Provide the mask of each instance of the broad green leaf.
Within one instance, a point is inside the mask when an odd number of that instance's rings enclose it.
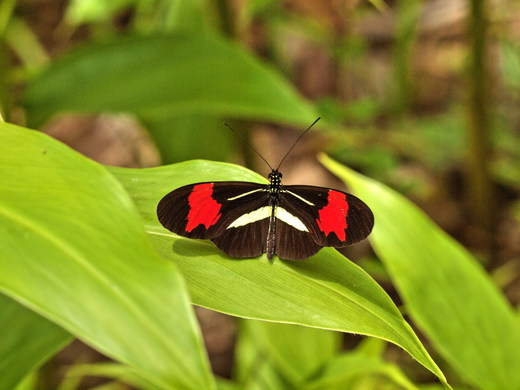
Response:
[[[445,390],[445,389],[442,385],[434,384],[429,384],[425,385],[420,385],[419,388],[421,390]],[[474,388],[465,387],[459,386],[455,386],[454,385],[453,390],[474,390]]]
[[[15,390],[37,390],[39,376],[38,378],[38,373],[37,371],[33,371],[30,373],[20,382],[18,384],[14,389]]]
[[[417,208],[397,193],[381,184],[359,175],[327,157],[322,157],[322,162],[334,173],[356,190],[373,210],[376,221],[371,240],[378,255],[384,262],[403,299],[410,314],[435,347],[463,378],[479,388],[489,390],[511,390],[520,388],[520,330],[512,308],[478,262],[461,246],[440,229]]]
[[[301,387],[307,378],[339,352],[341,340],[341,333],[295,325],[251,320],[242,322],[242,326],[248,329],[245,333],[247,337],[251,337],[253,343],[257,345],[262,355],[269,356],[276,365],[296,387]]]
[[[517,40],[509,41],[505,40],[501,42],[501,46],[500,48],[501,52],[500,54],[503,59],[500,63],[501,69],[501,74],[503,75],[505,84],[514,92],[517,93],[520,88],[520,47]]]
[[[330,360],[317,379],[308,383],[305,390],[326,390],[351,388],[346,384],[350,383],[357,378],[369,376],[379,376],[383,377],[385,381],[399,385],[401,389],[412,390],[419,390],[404,374],[397,365],[385,361],[380,358],[372,356],[367,356],[361,353],[352,352],[354,353],[346,353]]]
[[[133,368],[115,363],[99,363],[95,364],[77,364],[71,367],[67,372],[65,381],[70,380],[79,380],[84,377],[88,376],[110,378],[125,383],[141,390],[154,390],[154,387],[150,385],[150,383],[143,381],[139,374]],[[59,390],[72,390],[77,387],[67,387],[62,385]]]
[[[217,389],[220,390],[244,390],[244,389],[234,382],[231,381],[220,377],[216,377],[215,379],[217,384]]]
[[[301,98],[289,83],[273,70],[262,64],[240,47],[208,34],[173,33],[169,35],[122,38],[111,42],[93,45],[79,50],[59,60],[29,84],[24,98],[30,123],[38,125],[56,113],[70,111],[93,113],[107,111],[118,111],[131,112],[148,121],[169,120],[178,116],[197,115],[223,117],[227,116],[265,119],[304,125],[311,123],[317,115],[308,103]]]
[[[157,257],[145,235],[140,219],[130,198],[104,167],[82,156],[44,134],[0,123],[0,256],[0,290],[112,358],[130,366],[158,389],[210,389],[214,386],[203,351],[199,333],[180,274],[174,265]]]
[[[390,10],[389,6],[386,4],[384,0],[368,0],[378,11],[382,13],[386,12]]]
[[[107,382],[100,385],[93,387],[89,388],[89,390],[128,390],[128,386],[125,385],[118,382]],[[73,390],[77,390],[75,389],[70,389]]]
[[[226,257],[208,241],[192,240],[176,236],[163,228],[157,221],[155,211],[158,201],[169,191],[186,184],[200,181],[231,180],[260,181],[259,176],[247,170],[227,164],[202,161],[192,161],[169,166],[141,170],[117,168],[111,169],[132,196],[140,212],[155,248],[163,257],[172,261],[180,268],[187,282],[190,294],[195,304],[241,317],[288,323],[373,336],[387,340],[402,347],[443,381],[444,377],[387,294],[367,273],[332,249],[324,249],[317,255],[304,261],[296,262],[276,260],[268,261],[264,256],[257,259],[237,260]]]
[[[164,17],[164,24],[169,30],[199,32],[212,27],[212,21],[209,14],[212,4],[210,0],[177,0],[174,2],[166,1],[161,4],[164,13],[167,13]]]
[[[114,0],[110,1],[98,0],[71,0],[66,10],[66,19],[69,24],[79,24],[93,22],[107,22],[116,15],[115,14],[125,7],[132,5],[139,0]]]
[[[305,387],[306,390],[336,390],[351,389],[393,389],[397,387],[399,389],[417,390],[417,388],[406,376],[396,364],[384,360],[383,355],[387,345],[385,341],[373,338],[369,338],[361,341],[354,349],[338,355],[330,359],[313,377],[309,378],[307,385]],[[366,386],[366,381],[378,380],[374,385]]]
[[[183,116],[170,120],[147,118],[144,124],[146,128],[153,129],[153,136],[156,144],[161,154],[162,161],[166,163],[170,163],[182,161],[195,158],[208,158],[219,161],[226,160],[231,153],[235,135],[227,128],[223,125],[222,120],[212,117],[206,117],[190,115],[185,117]],[[200,141],[205,139],[205,143]]]
[[[278,369],[271,356],[265,353],[255,341],[253,336],[247,326],[241,326],[235,348],[235,360],[233,368],[233,378],[242,390],[262,390],[266,389],[273,390],[289,390],[293,387]],[[253,320],[243,320],[243,322],[253,322]]]
[[[0,389],[12,389],[30,372],[71,341],[71,337],[66,331],[4,295],[0,294],[0,336],[0,360]]]

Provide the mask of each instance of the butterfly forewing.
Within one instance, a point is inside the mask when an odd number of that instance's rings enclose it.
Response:
[[[341,191],[321,187],[309,186],[284,186],[280,195],[280,206],[299,219],[305,224],[313,240],[321,246],[343,247],[361,241],[369,235],[374,223],[374,217],[369,207],[357,197]]]
[[[260,208],[269,202],[269,194],[266,185],[247,182],[206,182],[204,183],[191,184],[174,190],[161,199],[157,207],[158,219],[165,228],[179,235],[191,238],[204,239],[212,239],[222,235],[230,225],[242,217]]]

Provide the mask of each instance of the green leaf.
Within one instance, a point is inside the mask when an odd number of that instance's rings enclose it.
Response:
[[[168,192],[183,185],[200,181],[234,180],[259,181],[259,176],[249,171],[229,164],[200,161],[193,161],[163,167],[141,170],[117,168],[111,169],[134,199],[156,250],[165,258],[175,262],[185,276],[192,299],[195,304],[241,317],[296,324],[378,337],[401,346],[444,382],[444,376],[428,354],[395,305],[384,291],[367,273],[332,249],[324,249],[317,255],[304,261],[296,262],[276,260],[268,261],[264,256],[257,259],[239,260],[227,258],[212,243],[179,237],[167,231],[158,223],[155,212],[158,201]]]
[[[192,31],[190,32],[204,31],[212,26],[216,22],[210,16],[212,5],[210,1],[206,0],[178,0],[174,2],[167,1],[160,5],[165,16],[163,16],[165,27],[171,30],[181,31]]]
[[[241,326],[235,349],[235,362],[233,368],[233,375],[234,379],[240,388],[244,390],[261,390],[265,389],[274,390],[291,390],[293,387],[279,370],[271,356],[267,355],[251,333],[249,327],[245,326]],[[260,322],[251,320],[243,320],[242,325],[247,322]]]
[[[289,83],[273,70],[262,64],[241,48],[215,36],[200,34],[174,33],[169,35],[122,38],[111,42],[93,45],[73,53],[56,62],[45,72],[31,82],[26,91],[25,101],[30,123],[38,125],[51,116],[62,111],[71,111],[93,113],[107,111],[122,111],[134,113],[146,121],[169,121],[178,116],[197,115],[223,117],[228,116],[275,120],[288,123],[307,125],[318,116],[309,104],[300,97]]]
[[[520,65],[520,47],[516,40],[510,41],[504,40],[501,44],[500,48],[501,52],[500,54],[503,59],[500,63],[501,69],[501,73],[504,78],[505,84],[515,92],[517,93],[520,88],[520,73],[519,69]]]
[[[14,389],[15,390],[37,390],[38,384],[38,380],[39,380],[37,371],[34,371],[30,373],[20,382],[18,384]]]
[[[417,208],[400,195],[381,184],[359,175],[327,157],[321,157],[324,165],[351,186],[373,210],[376,221],[371,240],[378,255],[384,262],[403,299],[410,314],[435,347],[455,369],[461,377],[482,389],[510,390],[520,388],[520,331],[512,308],[478,262],[461,246],[440,229]]]
[[[41,133],[0,123],[0,256],[0,288],[4,293],[57,324],[103,353],[132,367],[157,388],[210,389],[214,387],[195,320],[181,276],[174,265],[157,257],[145,235],[141,221],[130,198],[104,167],[82,156],[60,143]]]
[[[144,124],[146,128],[153,129],[153,137],[162,157],[162,161],[169,163],[182,161],[195,158],[208,158],[214,160],[226,160],[231,153],[235,135],[227,128],[223,125],[222,121],[214,117],[203,117],[190,115],[186,117],[183,116],[174,118],[175,128],[172,130],[172,121],[163,119],[155,120],[148,118]],[[206,142],[201,142],[201,140],[206,140]]]
[[[0,334],[5,336],[0,338],[0,383],[0,389],[12,389],[30,372],[73,339],[66,331],[4,295],[0,295]]]
[[[125,383],[141,390],[155,390],[148,382],[142,380],[140,376],[133,368],[115,363],[97,363],[95,364],[77,364],[71,367],[67,372],[65,381],[70,380],[79,380],[84,377],[88,376],[110,378]],[[77,387],[69,387],[62,385],[59,390],[74,389]]]
[[[96,0],[71,0],[66,10],[66,15],[65,17],[68,23],[75,25],[92,22],[107,22],[125,7],[132,5],[138,1],[136,0],[114,0],[110,1]]]
[[[390,9],[390,7],[386,4],[384,0],[368,0],[379,12],[384,13],[389,11]]]
[[[347,385],[357,378],[378,375],[382,377],[387,381],[399,385],[401,389],[412,390],[419,390],[404,374],[397,365],[387,362],[380,358],[373,356],[368,356],[362,353],[353,352],[343,354],[335,358],[330,360],[317,379],[311,382],[306,386],[306,390],[324,390],[352,388]]]
[[[420,385],[419,388],[421,390],[445,390],[445,389],[442,385],[434,384],[428,384],[424,385]],[[453,390],[474,390],[474,388],[460,386],[457,386],[453,387]]]
[[[220,377],[216,377],[217,389],[220,390],[246,390],[233,382]]]
[[[305,380],[327,361],[340,351],[341,333],[288,324],[284,324],[250,320],[252,321],[243,321],[242,326],[246,328],[244,331],[245,337],[250,337],[262,355],[267,355],[276,365],[279,371],[284,372],[284,377],[290,380],[295,387],[301,387]]]

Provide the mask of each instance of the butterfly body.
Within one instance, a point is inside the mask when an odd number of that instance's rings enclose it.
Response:
[[[270,259],[275,255],[281,258],[291,260],[302,260],[317,253],[323,246],[342,247],[352,244],[366,238],[372,229],[374,221],[373,214],[367,205],[353,195],[337,190],[320,187],[295,185],[282,186],[282,174],[274,169],[269,175],[269,185],[247,182],[208,182],[192,184],[174,190],[161,199],[157,207],[157,215],[162,225],[169,230],[182,236],[197,239],[211,239],[217,247],[232,257],[242,258],[257,257],[264,253]]]

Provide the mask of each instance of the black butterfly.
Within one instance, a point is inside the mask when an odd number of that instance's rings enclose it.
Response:
[[[341,191],[321,187],[298,185],[285,186],[281,184],[282,174],[275,168],[268,176],[270,184],[266,185],[250,182],[208,182],[192,184],[176,189],[162,198],[157,207],[158,219],[165,228],[179,235],[195,239],[211,239],[217,247],[232,257],[242,258],[257,257],[265,252],[270,260],[275,254],[281,258],[291,260],[301,260],[313,255],[325,246],[336,247],[344,247],[362,240],[368,236],[374,224],[374,217],[369,207],[357,197]]]

